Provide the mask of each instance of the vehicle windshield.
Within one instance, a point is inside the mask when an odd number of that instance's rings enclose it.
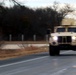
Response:
[[[66,31],[65,28],[57,28],[57,32],[65,32]]]
[[[75,28],[71,27],[73,28],[68,28],[68,32],[76,32],[76,28],[74,27]]]

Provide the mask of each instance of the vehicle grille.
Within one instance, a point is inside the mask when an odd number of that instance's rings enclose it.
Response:
[[[71,43],[72,39],[71,41],[71,36],[58,36],[58,43]]]

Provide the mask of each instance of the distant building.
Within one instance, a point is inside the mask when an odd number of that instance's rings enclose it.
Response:
[[[62,20],[62,25],[76,25],[76,20],[71,18],[66,18]]]

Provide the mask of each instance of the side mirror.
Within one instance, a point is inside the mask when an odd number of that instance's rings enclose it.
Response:
[[[49,35],[51,33],[51,29],[47,29],[47,34]]]

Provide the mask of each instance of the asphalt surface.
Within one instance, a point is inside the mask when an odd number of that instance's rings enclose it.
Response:
[[[76,52],[74,51],[62,51],[60,55],[61,56],[49,56],[49,54],[47,53],[36,54],[34,55],[24,57],[12,59],[3,61],[0,61],[0,75],[76,75]]]

